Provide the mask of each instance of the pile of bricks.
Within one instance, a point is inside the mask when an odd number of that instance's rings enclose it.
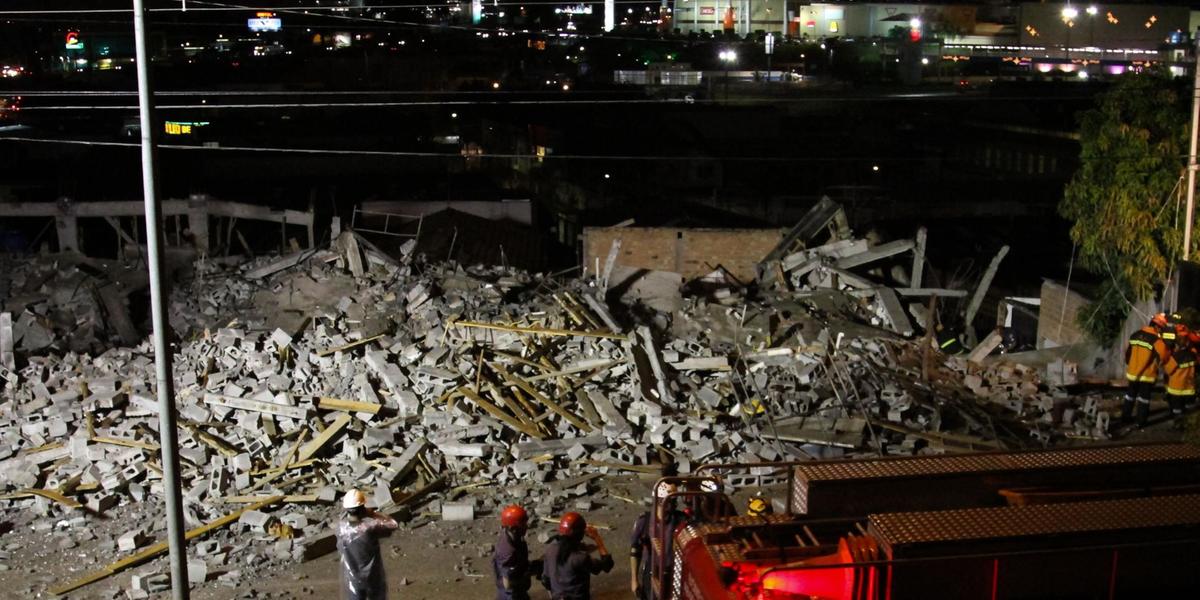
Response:
[[[663,461],[677,462],[684,473],[705,462],[800,460],[813,457],[955,451],[1040,442],[1029,433],[1054,410],[1054,395],[1025,373],[989,370],[933,352],[934,375],[922,375],[921,361],[931,355],[919,342],[870,325],[870,315],[830,312],[830,303],[865,309],[854,295],[827,288],[822,295],[749,297],[735,286],[722,284],[685,297],[682,309],[668,313],[609,301],[595,277],[560,279],[511,269],[425,261],[406,246],[394,259],[347,230],[330,249],[261,259],[236,267],[203,261],[171,297],[171,323],[177,337],[174,371],[185,516],[190,529],[243,509],[233,525],[197,543],[189,568],[194,583],[212,580],[232,585],[277,562],[309,559],[330,551],[338,497],[347,487],[368,490],[372,506],[400,515],[422,501],[445,520],[464,520],[519,500],[543,517],[605,496],[598,480],[613,472],[653,473]],[[64,351],[24,354],[22,368],[7,370],[0,412],[0,510],[7,520],[26,526],[53,517],[55,535],[78,542],[93,534],[102,515],[129,529],[109,532],[117,556],[140,551],[162,537],[162,468],[158,461],[158,410],[151,345],[144,342],[94,353]],[[152,566],[136,579],[128,597],[147,597],[163,584]],[[771,484],[770,469],[731,477],[731,485]]]

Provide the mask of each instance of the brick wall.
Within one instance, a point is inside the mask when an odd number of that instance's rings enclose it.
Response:
[[[583,258],[585,267],[590,273],[598,262],[602,270],[613,240],[620,237],[622,246],[616,264],[628,267],[677,272],[687,280],[702,276],[721,266],[743,281],[752,281],[755,277],[755,265],[780,242],[783,234],[783,229],[704,229],[624,227],[620,228],[585,228],[583,235]]]
[[[1068,291],[1063,284],[1049,280],[1044,280],[1041,289],[1041,305],[1039,313],[1037,336],[1038,348],[1046,347],[1044,341],[1049,340],[1055,345],[1069,345],[1087,341],[1087,336],[1077,324],[1077,315],[1090,300],[1075,291]],[[1066,303],[1064,312],[1064,297]]]

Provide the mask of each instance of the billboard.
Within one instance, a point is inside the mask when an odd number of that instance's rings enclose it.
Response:
[[[256,17],[248,19],[248,26],[251,32],[275,32],[280,31],[282,26],[281,19],[277,17]]]

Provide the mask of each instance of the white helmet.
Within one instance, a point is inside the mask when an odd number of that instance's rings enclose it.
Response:
[[[342,502],[343,509],[352,509],[354,508],[366,506],[366,496],[362,491],[355,489],[350,489],[345,495]]]

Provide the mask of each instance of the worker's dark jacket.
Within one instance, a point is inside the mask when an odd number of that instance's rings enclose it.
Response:
[[[545,549],[541,579],[544,586],[550,590],[551,600],[590,600],[590,579],[592,575],[610,571],[615,564],[610,554],[595,558],[577,542],[558,536]]]
[[[961,353],[965,350],[955,333],[946,330],[938,333],[937,338],[938,346],[943,353],[952,355]]]
[[[513,539],[506,531],[502,530],[494,547],[492,563],[497,589],[496,600],[528,600],[531,581],[531,574],[527,543],[523,538]],[[505,590],[504,583],[506,577],[509,582],[510,589]]]
[[[639,516],[635,522],[631,536],[631,556],[639,559],[637,579],[640,590],[638,600],[648,600],[650,596],[650,585],[652,574],[652,560],[650,526],[651,513],[647,512]]]
[[[336,544],[341,555],[343,598],[347,600],[385,600],[387,596],[386,582],[378,538],[397,528],[396,521],[389,519],[366,518],[359,520],[345,520],[339,523]]]

